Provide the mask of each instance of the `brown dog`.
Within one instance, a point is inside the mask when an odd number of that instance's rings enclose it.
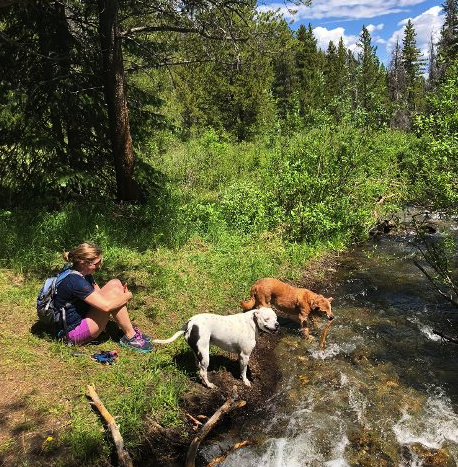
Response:
[[[334,316],[331,310],[331,305],[332,297],[326,298],[307,289],[294,287],[275,278],[265,278],[258,280],[251,288],[250,293],[251,299],[243,302],[239,303],[244,311],[248,311],[254,308],[269,307],[273,305],[279,310],[289,314],[294,315],[301,325],[303,336],[308,339],[309,333],[308,319],[311,313],[317,315],[325,315],[328,320],[333,320]]]

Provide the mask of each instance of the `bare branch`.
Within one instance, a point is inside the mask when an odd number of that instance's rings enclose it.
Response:
[[[112,435],[112,437],[116,447],[119,463],[122,467],[133,467],[132,461],[130,455],[125,449],[124,442],[114,418],[108,411],[99,397],[93,385],[88,385],[88,396],[91,398],[92,402],[97,408],[105,420]]]
[[[434,278],[429,274],[426,270],[418,261],[414,259],[413,261],[415,265],[426,277],[436,289],[439,293],[442,296],[455,306],[457,306],[458,308],[458,299],[454,298],[452,294],[448,294],[441,289]]]
[[[237,42],[245,42],[249,39],[247,37],[237,38],[232,35],[223,35],[219,36],[213,35],[206,33],[203,28],[199,28],[183,27],[167,25],[162,25],[158,26],[144,26],[132,28],[120,33],[120,37],[126,38],[135,35],[144,33],[161,32],[175,32],[189,34],[196,34],[207,39],[226,41]]]

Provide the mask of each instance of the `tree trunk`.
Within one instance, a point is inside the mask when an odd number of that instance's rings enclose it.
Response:
[[[109,122],[109,128],[116,175],[118,201],[138,201],[138,186],[133,178],[134,160],[130,130],[122,50],[122,43],[117,22],[118,0],[98,0],[99,16],[99,30],[103,60],[104,86]]]

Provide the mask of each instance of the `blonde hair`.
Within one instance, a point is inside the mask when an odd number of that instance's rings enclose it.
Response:
[[[81,244],[76,247],[71,251],[63,253],[63,257],[66,262],[70,262],[74,265],[78,263],[91,262],[98,258],[102,255],[102,250],[97,246],[92,243],[86,242]]]

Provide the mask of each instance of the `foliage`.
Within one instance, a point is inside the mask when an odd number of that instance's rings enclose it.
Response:
[[[308,133],[297,135],[273,162],[272,170],[271,186],[283,211],[283,224],[292,239],[313,243],[323,238],[345,240],[362,238],[367,234],[369,226],[374,222],[374,209],[378,199],[389,194],[399,202],[405,197],[402,174],[397,164],[401,149],[402,135],[392,134],[367,134],[349,127],[336,128],[331,126],[321,131],[313,130]]]
[[[391,121],[393,127],[405,127],[407,90],[413,88],[397,78],[407,77],[405,67],[418,71],[414,27],[406,28],[403,73],[397,72],[395,90],[390,70],[389,92],[386,83],[387,72],[379,62],[368,28],[364,28],[359,39],[360,52],[356,58],[346,49],[342,37],[337,47],[331,42],[326,52],[318,49],[312,26],[301,26],[296,33],[277,14],[255,13],[253,1],[237,2],[240,15],[208,17],[208,2],[186,2],[183,11],[175,11],[168,0],[154,5],[147,11],[131,2],[119,3],[119,35],[123,54],[130,129],[135,154],[134,175],[141,194],[138,200],[142,202],[158,194],[159,185],[168,184],[161,177],[162,168],[152,161],[153,157],[163,158],[159,141],[165,134],[194,142],[214,132],[220,140],[249,142],[270,138],[273,142],[279,135],[290,136],[303,129],[342,123],[362,128],[382,129]],[[50,204],[85,198],[112,199],[119,190],[119,163],[113,164],[112,154],[113,142],[107,131],[108,121],[104,99],[99,30],[96,26],[99,12],[92,6],[71,1],[64,9],[62,5],[26,4],[1,10],[4,59],[9,65],[0,82],[0,92],[6,103],[0,110],[2,137],[0,141],[1,204],[8,207],[26,203],[28,192]],[[223,26],[230,19],[233,35],[230,40],[215,40],[213,33],[226,31]],[[421,79],[416,79],[414,108],[420,109],[424,91]],[[212,147],[211,154],[205,149],[202,157],[213,157],[216,148]],[[189,175],[207,183],[202,173]],[[149,177],[154,180],[153,189],[148,186]],[[164,20],[165,10],[171,15]],[[148,167],[154,164],[154,174]],[[218,178],[210,176],[213,184]],[[74,18],[80,18],[76,27]]]
[[[429,103],[430,113],[417,118],[416,123],[417,132],[425,137],[425,151],[418,157],[416,170],[418,181],[427,193],[430,200],[435,206],[455,210],[458,202],[458,115],[456,110],[458,103],[458,62],[448,71],[442,84],[429,97]]]
[[[454,64],[458,57],[458,4],[457,0],[445,0],[442,6],[445,15],[445,19],[441,31],[440,39],[438,45],[438,58],[441,75],[442,76],[447,72],[448,68]]]

